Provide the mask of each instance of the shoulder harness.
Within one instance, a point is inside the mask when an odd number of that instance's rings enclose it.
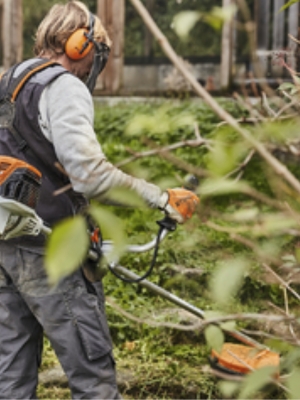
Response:
[[[43,59],[38,60],[26,68],[16,77],[13,76],[16,69],[21,63],[17,64],[4,73],[0,77],[0,129],[3,128],[9,130],[16,140],[22,150],[27,144],[27,143],[13,125],[13,123],[15,116],[15,102],[19,93],[25,84],[34,74],[47,68],[50,66],[59,65],[55,62]]]

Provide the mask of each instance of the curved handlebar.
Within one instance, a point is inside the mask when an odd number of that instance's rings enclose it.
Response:
[[[177,223],[173,220],[166,216],[161,220],[156,223],[161,227],[158,233],[154,239],[147,243],[139,245],[132,244],[126,246],[126,251],[132,253],[141,253],[146,252],[153,249],[166,237],[168,233],[176,229]],[[108,254],[112,251],[114,245],[113,241],[109,240],[104,240],[101,245],[101,251],[104,256]],[[95,260],[100,256],[91,249],[90,248],[89,255],[90,260]],[[114,264],[118,262],[116,259],[112,264]]]
[[[157,238],[156,236],[153,240],[147,243],[140,245],[134,245],[134,244],[126,246],[126,251],[132,253],[141,253],[146,252],[154,248],[157,243]],[[104,255],[108,253],[112,250],[113,246],[113,242],[111,241],[103,241],[102,244],[102,251]],[[167,229],[163,229],[163,230],[160,235],[160,239],[159,242],[161,242],[167,235],[170,231]]]

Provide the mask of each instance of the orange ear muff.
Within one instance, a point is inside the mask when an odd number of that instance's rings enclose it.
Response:
[[[89,30],[83,28],[75,31],[68,39],[65,45],[65,51],[67,56],[73,60],[79,60],[83,58],[89,53],[93,46],[93,42],[88,39],[85,35],[88,31]]]

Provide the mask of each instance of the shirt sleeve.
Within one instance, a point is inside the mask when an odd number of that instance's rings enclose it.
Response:
[[[109,189],[119,187],[134,190],[151,207],[158,207],[161,191],[159,187],[144,180],[132,177],[114,166],[107,160],[98,141],[93,127],[94,119],[94,107],[92,97],[83,82],[71,74],[63,74],[44,89],[39,104],[39,121],[41,129],[46,138],[53,144],[57,157],[67,173],[75,191],[82,193],[89,198],[101,200]]]

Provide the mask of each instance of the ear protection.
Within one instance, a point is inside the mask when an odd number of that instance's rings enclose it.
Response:
[[[88,28],[82,28],[75,31],[68,39],[65,45],[65,52],[68,57],[73,60],[79,60],[87,56],[93,47],[94,41],[94,29],[95,19],[92,13],[90,13],[89,26]]]

